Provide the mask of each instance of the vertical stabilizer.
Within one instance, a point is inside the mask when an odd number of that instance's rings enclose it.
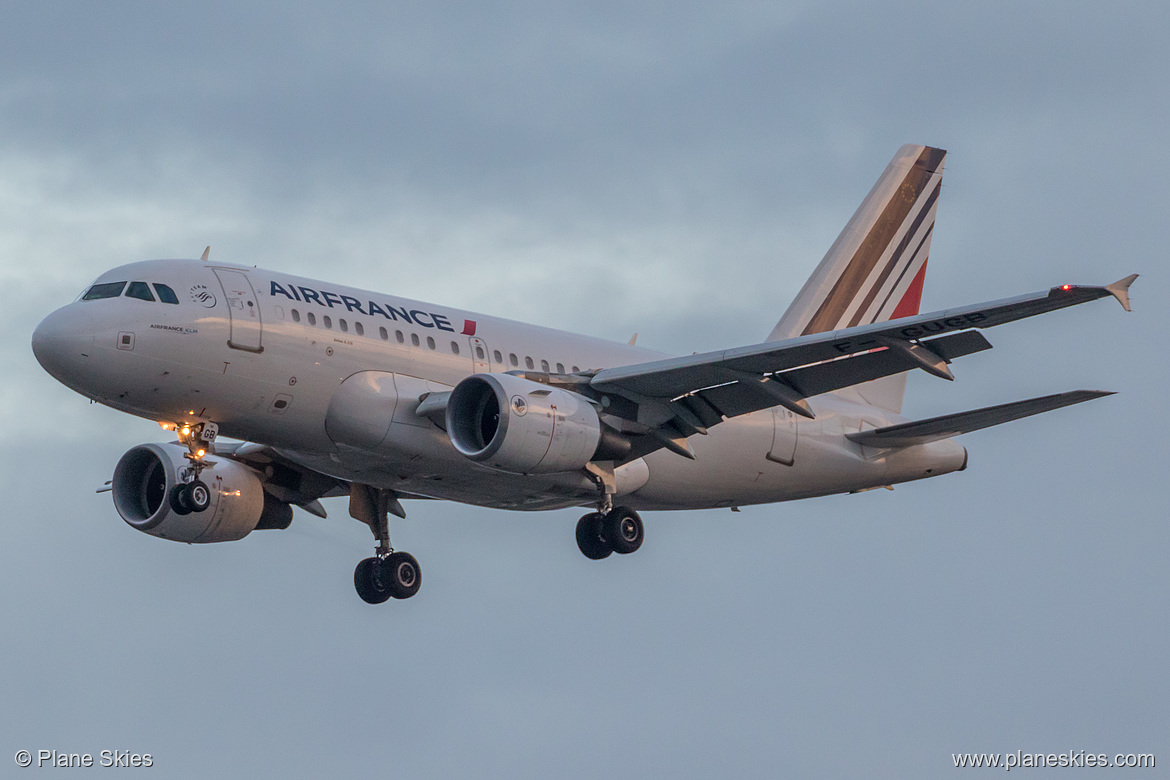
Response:
[[[904,145],[897,153],[767,339],[779,340],[889,320],[918,313],[943,172],[945,150],[918,145]],[[859,385],[858,390],[869,403],[900,412],[906,379],[904,374]]]

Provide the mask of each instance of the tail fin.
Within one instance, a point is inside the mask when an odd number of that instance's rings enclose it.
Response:
[[[771,341],[791,338],[918,314],[943,171],[945,150],[918,145],[902,146],[767,339]],[[900,413],[905,384],[905,374],[869,382],[857,389],[871,403]]]

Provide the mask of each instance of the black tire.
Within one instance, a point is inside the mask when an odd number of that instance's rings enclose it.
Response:
[[[644,529],[641,519],[636,512],[626,507],[617,507],[605,516],[603,523],[603,534],[610,547],[619,554],[629,554],[638,550],[644,539]]]
[[[176,515],[183,516],[189,514],[193,511],[188,502],[188,485],[185,483],[181,483],[174,486],[171,490],[169,496],[169,503],[172,510]]]
[[[397,599],[407,599],[416,594],[421,586],[421,570],[417,561],[413,556],[405,552],[396,552],[381,561],[381,580],[385,585],[392,596]]]
[[[187,485],[186,496],[186,502],[194,512],[202,512],[208,509],[211,503],[211,492],[208,486],[200,480],[195,480]]]
[[[360,561],[354,572],[354,584],[358,594],[367,604],[379,604],[388,600],[391,596],[391,592],[385,585],[381,575],[379,559],[371,557]]]
[[[598,513],[591,513],[580,518],[576,527],[576,538],[579,549],[586,557],[592,560],[600,560],[609,556],[613,551],[602,535],[603,516]]]

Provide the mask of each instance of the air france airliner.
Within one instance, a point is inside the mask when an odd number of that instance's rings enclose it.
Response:
[[[138,261],[103,273],[72,302],[47,316],[33,334],[32,349],[47,373],[90,400],[157,422],[175,440],[132,447],[116,464],[108,489],[120,518],[139,531],[178,543],[238,541],[255,530],[288,528],[295,506],[324,518],[323,497],[348,496],[349,515],[370,527],[377,546],[353,573],[357,593],[368,604],[412,597],[422,584],[417,559],[391,546],[388,516],[406,517],[403,500],[439,499],[510,510],[588,509],[575,528],[578,548],[590,560],[634,553],[645,539],[640,511],[731,508],[877,488],[963,470],[969,458],[957,435],[1110,394],[1098,391],[1072,391],[912,422],[901,414],[907,373],[917,369],[949,381],[953,360],[991,347],[981,330],[1111,295],[1128,311],[1132,275],[1107,286],[1058,285],[1048,291],[924,314],[919,313],[945,158],[944,150],[910,144],[900,149],[773,330],[760,343],[681,357],[383,293],[203,258]]]

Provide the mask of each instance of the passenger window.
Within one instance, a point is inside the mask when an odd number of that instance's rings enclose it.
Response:
[[[534,363],[532,358],[526,355],[525,360],[525,364],[528,369],[534,369]]]
[[[427,344],[429,349],[433,350],[437,347],[433,337],[427,336]]]
[[[322,320],[324,327],[328,329],[332,329],[332,321],[330,316],[324,315]]]
[[[411,333],[411,341],[413,346],[420,346],[420,341],[419,336],[415,333]]]
[[[154,302],[155,299],[148,286],[145,282],[139,281],[134,281],[129,284],[125,295],[128,297],[150,302]]]
[[[547,360],[541,359],[541,365],[542,371],[546,372],[550,372],[550,366]]]
[[[388,330],[384,327],[379,327],[379,332],[380,338],[384,341],[388,341]]]
[[[154,283],[154,287],[158,295],[159,301],[168,304],[179,304],[179,301],[173,289],[167,285],[159,283]]]
[[[339,319],[339,327],[342,332],[348,332],[348,325],[346,320],[342,318],[343,319]]]
[[[120,296],[127,283],[124,280],[119,282],[98,284],[93,285],[85,294],[82,299],[86,301],[117,297]]]
[[[493,352],[494,361],[499,364],[503,364],[503,358],[501,353],[498,349]]]
[[[556,362],[556,369],[558,374],[563,374],[566,372],[562,363],[558,362],[557,364]]]
[[[293,309],[291,312],[293,321],[297,323],[301,322],[301,317],[298,309]]]
[[[308,323],[312,326],[316,326],[316,318],[314,313],[310,312],[307,315]]]
[[[509,360],[512,366],[515,367],[519,365],[517,357],[515,353],[509,353]]]
[[[476,354],[478,359],[483,360],[485,359],[485,353],[482,347],[476,345]]]
[[[459,346],[456,341],[451,341],[451,350],[453,354],[458,355],[460,350],[459,351]]]
[[[358,336],[364,336],[364,325],[360,322],[355,322],[355,330]]]
[[[401,344],[406,342],[405,341],[404,335],[402,331],[398,330],[395,334],[397,342]]]

